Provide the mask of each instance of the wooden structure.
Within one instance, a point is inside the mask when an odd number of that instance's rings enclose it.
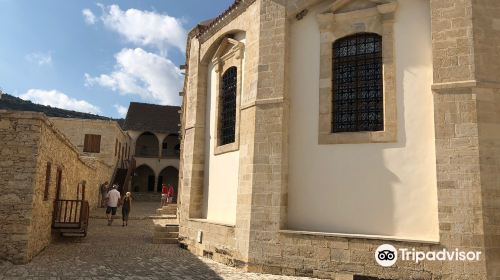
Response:
[[[85,199],[85,181],[84,181],[78,185],[77,194],[77,200],[59,199],[59,193],[58,193],[54,202],[54,207],[52,228],[60,233],[61,237],[68,234],[75,235],[80,235],[84,237],[87,235],[89,215],[89,203]]]

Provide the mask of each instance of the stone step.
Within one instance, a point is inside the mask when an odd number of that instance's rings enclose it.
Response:
[[[155,244],[178,244],[178,239],[176,238],[153,238],[152,243]]]
[[[175,215],[150,215],[152,216],[148,216],[148,218],[153,219],[163,219],[174,220],[178,217]]]
[[[160,210],[161,212],[175,214],[177,213],[177,209],[164,209]]]
[[[157,209],[156,212],[159,215],[175,215],[177,214],[177,210],[176,209],[172,210],[161,209]]]
[[[179,232],[168,232],[154,231],[153,234],[153,239],[173,238],[177,239],[179,235]]]
[[[179,229],[179,225],[177,224],[170,224],[162,225],[158,224],[153,227],[153,237],[152,242],[155,244],[178,244]]]
[[[179,225],[167,225],[165,226],[156,226],[154,227],[154,231],[163,232],[179,232]]]
[[[157,212],[160,212],[166,214],[177,214],[177,206],[176,204],[172,204],[170,205],[164,206],[160,208],[157,209]]]

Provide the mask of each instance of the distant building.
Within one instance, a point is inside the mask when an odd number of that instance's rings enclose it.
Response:
[[[134,192],[142,192],[157,193],[161,192],[161,183],[172,184],[177,195],[178,191],[178,182],[180,147],[179,132],[179,113],[180,107],[174,106],[165,106],[132,102],[129,107],[124,124],[124,128],[127,132],[131,139],[131,154],[135,160],[135,168],[131,182],[131,186],[130,190]],[[177,200],[175,196],[174,201]]]
[[[120,165],[120,161],[126,160],[130,158],[130,138],[127,133],[123,130],[116,121],[112,120],[86,119],[71,118],[49,117],[49,119],[60,131],[64,133],[77,148],[82,155],[99,158],[109,165],[115,167],[115,165]]]
[[[131,102],[122,129],[115,120],[80,119],[72,118],[59,118],[51,117],[50,120],[67,136],[83,155],[99,158],[116,169],[110,179],[111,183],[119,185],[122,192],[127,191],[138,193],[148,193],[153,194],[161,192],[161,183],[172,184],[176,194],[178,189],[178,178],[180,147],[180,142],[178,134],[179,126],[179,113],[180,107]]]

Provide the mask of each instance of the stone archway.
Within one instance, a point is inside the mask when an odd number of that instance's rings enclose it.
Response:
[[[176,149],[179,143],[179,138],[178,134],[170,134],[164,138],[162,145],[162,157],[165,158],[179,157],[179,153]]]
[[[159,174],[158,178],[158,182],[164,183],[168,185],[168,184],[172,184],[174,188],[174,192],[173,203],[177,203],[178,187],[178,177],[179,173],[178,169],[172,166],[165,167]]]
[[[135,192],[154,192],[155,190],[154,186],[155,184],[155,174],[152,168],[145,164],[138,166],[134,171],[134,175],[132,179],[132,190]]]
[[[159,141],[156,135],[150,132],[143,132],[138,138],[136,142],[135,155],[141,157],[158,157],[159,155]]]

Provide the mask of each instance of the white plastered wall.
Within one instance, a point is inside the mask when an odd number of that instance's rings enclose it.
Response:
[[[311,9],[306,17],[299,21],[293,20],[291,26],[290,76],[289,81],[291,107],[290,116],[288,221],[287,229],[337,233],[393,236],[409,239],[435,241],[439,239],[438,229],[433,98],[431,90],[432,76],[432,63],[429,0],[400,0],[394,27],[398,126],[398,143],[386,143],[318,145],[319,69],[320,36],[315,16],[332,1],[326,1]]]
[[[202,217],[210,221],[226,224],[234,225],[236,222],[236,210],[239,169],[239,150],[216,155],[214,155],[214,148],[216,144],[215,137],[215,123],[217,119],[215,107],[217,102],[216,95],[216,80],[218,75],[215,71],[214,65],[211,62],[208,67],[208,87],[207,97],[206,118],[207,122],[205,134],[205,139],[210,141],[205,141],[204,197],[203,206]],[[233,39],[245,43],[244,33],[238,33]],[[242,68],[244,69],[245,59],[243,58]],[[244,72],[242,72],[242,83],[243,85]]]

